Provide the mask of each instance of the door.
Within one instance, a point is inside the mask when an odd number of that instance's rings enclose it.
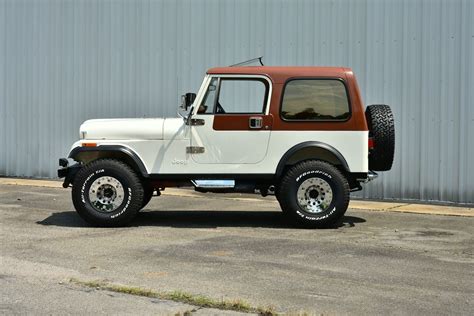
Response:
[[[190,152],[195,162],[205,164],[254,164],[263,160],[267,152],[273,118],[267,114],[270,102],[271,88],[271,83],[266,77],[258,76],[212,76],[205,94],[192,118],[191,127],[192,132]]]

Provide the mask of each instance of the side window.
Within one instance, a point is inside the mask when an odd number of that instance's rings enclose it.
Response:
[[[267,93],[267,85],[263,80],[247,79],[230,79],[222,78],[220,85],[218,99],[215,112],[216,114],[231,113],[259,114],[264,112]]]
[[[218,80],[217,78],[213,78],[210,83],[207,90],[204,98],[200,106],[199,105],[198,113],[201,114],[212,114],[214,109],[215,100],[217,92]]]
[[[283,119],[290,120],[347,120],[350,116],[350,111],[347,93],[343,82],[336,79],[296,79],[288,82],[285,87],[281,108],[281,115]]]

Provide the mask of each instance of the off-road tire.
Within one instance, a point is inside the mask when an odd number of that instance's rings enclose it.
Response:
[[[140,209],[143,202],[143,198],[144,190],[140,179],[134,171],[126,164],[120,161],[113,159],[99,159],[89,163],[79,170],[74,180],[72,190],[72,198],[74,206],[79,215],[87,222],[94,226],[109,227],[123,226],[129,223],[136,215]],[[114,211],[106,212],[99,211],[91,204],[89,196],[89,190],[94,181],[102,177],[113,177],[119,182],[123,189],[124,194],[122,203]]]
[[[395,136],[394,117],[389,105],[368,105],[365,113],[369,131],[369,137],[372,137],[374,142],[374,146],[369,155],[369,169],[376,171],[386,171],[391,169],[393,163],[395,146]]]
[[[300,163],[290,168],[284,175],[279,186],[278,197],[279,202],[285,217],[292,223],[300,227],[313,228],[322,228],[334,226],[342,217],[346,212],[349,202],[350,191],[348,181],[340,171],[335,167],[327,162],[315,160],[309,160]],[[310,213],[299,205],[297,198],[297,194],[298,190],[305,180],[310,178],[317,179],[319,178],[325,181],[330,187],[332,191],[332,199],[326,210],[319,213]]]

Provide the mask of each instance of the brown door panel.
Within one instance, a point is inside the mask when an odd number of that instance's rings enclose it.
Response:
[[[244,130],[252,130],[256,131],[261,130],[271,130],[273,123],[273,115],[253,114],[218,114],[214,116],[213,129],[218,130],[227,131],[231,130],[235,131]],[[258,129],[250,128],[250,118],[262,118],[262,128]]]

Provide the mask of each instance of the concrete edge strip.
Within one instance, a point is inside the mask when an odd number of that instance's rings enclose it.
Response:
[[[445,206],[425,204],[402,203],[390,202],[383,202],[356,200],[351,200],[349,206],[350,209],[366,210],[371,211],[388,212],[411,213],[422,214],[455,216],[474,217],[474,209],[467,207],[461,207]],[[29,186],[55,188],[62,188],[62,182],[51,180],[25,179],[13,178],[0,178],[0,185],[8,185]],[[174,196],[190,197],[197,198],[213,198],[209,196],[203,196],[202,194],[187,190],[169,188],[163,191],[163,195]],[[226,197],[222,197],[227,200],[262,202],[261,199],[241,197]],[[266,201],[267,202],[277,203],[277,201],[272,201]]]

